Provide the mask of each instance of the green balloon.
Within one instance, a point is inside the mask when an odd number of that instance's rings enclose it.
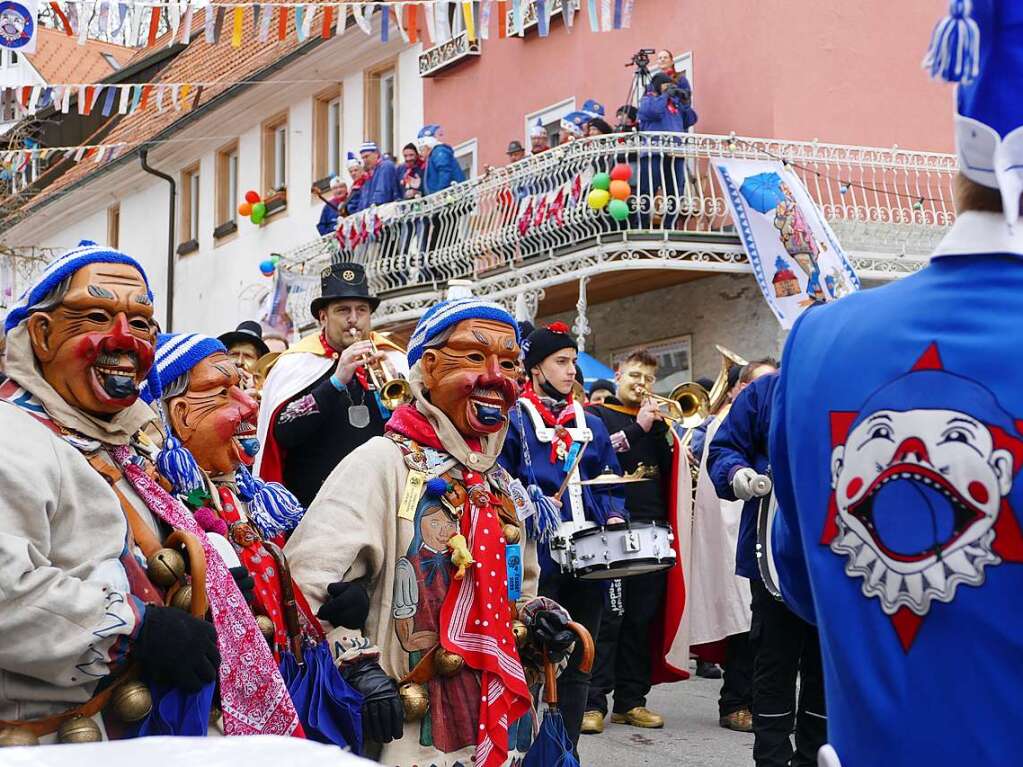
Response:
[[[270,259],[272,263],[276,266],[280,262],[281,258],[279,255],[272,255]]]
[[[596,174],[591,181],[591,189],[609,190],[611,179],[607,173],[602,172]]]
[[[624,200],[612,199],[608,205],[607,209],[612,218],[617,221],[622,221],[629,217],[629,206]]]
[[[266,205],[262,202],[257,202],[252,207],[252,212],[253,216],[258,215],[261,220],[266,214]]]
[[[261,212],[254,210],[253,211],[250,216],[250,220],[252,224],[257,225],[261,224],[264,219],[265,215],[265,211]]]

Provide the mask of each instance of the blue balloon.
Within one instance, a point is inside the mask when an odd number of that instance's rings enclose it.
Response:
[[[260,262],[259,267],[261,271],[264,275],[268,275],[272,274],[275,270],[275,265],[271,259],[267,259]]]

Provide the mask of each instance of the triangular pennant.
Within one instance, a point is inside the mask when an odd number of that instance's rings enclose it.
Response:
[[[612,30],[612,0],[602,0],[601,5],[601,31],[608,32]]]
[[[211,45],[216,43],[216,20],[214,10],[210,5],[205,6],[204,21],[204,38],[206,43]]]
[[[492,0],[482,0],[480,7],[477,32],[479,39],[484,40],[489,39],[490,22],[492,11]]]
[[[170,0],[166,5],[167,13],[167,23],[170,32],[169,39],[169,44],[173,44],[180,26],[181,18],[181,7],[179,3],[174,0]]]
[[[537,19],[538,33],[540,37],[549,37],[549,25],[548,4],[554,0],[536,0],[535,6]]]
[[[563,22],[567,32],[571,34],[574,24],[576,7],[574,2],[562,2],[562,8]]]
[[[214,22],[214,28],[213,33],[214,39],[213,43],[218,43],[222,33],[226,8],[225,6],[217,6]]]
[[[66,2],[66,17],[68,21],[68,25],[71,31],[71,36],[77,36],[79,29],[79,8],[77,2]]]
[[[323,20],[321,30],[321,37],[324,39],[329,39],[332,35],[332,31],[334,11],[334,7],[329,4],[325,4],[323,10]]]
[[[381,6],[381,41],[385,43],[389,41],[390,12],[387,6]]]
[[[78,45],[84,45],[87,41],[89,28],[92,17],[94,11],[95,3],[91,2],[81,2],[79,10]]]
[[[279,41],[283,41],[287,38],[289,15],[289,7],[285,5],[278,6],[278,15],[277,36]]]
[[[523,0],[513,0],[513,6],[512,10],[513,18],[513,29],[512,34],[515,35],[524,36],[524,15]]]
[[[613,29],[618,30],[622,28],[623,0],[614,0],[613,23]]]
[[[431,5],[424,5],[423,8],[425,22],[429,39],[432,45],[437,45],[439,42],[437,36],[436,25],[435,6]]]
[[[233,8],[233,18],[231,44],[232,48],[240,48],[242,44],[242,37],[244,25],[244,6],[238,5]]]
[[[116,18],[116,23],[112,25],[110,32],[111,39],[115,39],[121,32],[128,17],[129,8],[127,2],[120,2],[116,4],[116,14],[110,14]]]
[[[405,27],[408,41],[413,44],[419,42],[418,19],[418,5],[415,3],[409,3],[405,8]]]
[[[73,89],[71,86],[65,86],[63,90],[60,109],[62,114],[68,114],[70,110],[70,100],[72,95]]]
[[[140,85],[133,86],[129,86],[132,88],[132,93],[131,102],[129,108],[129,113],[134,113],[139,106],[142,96],[144,88]]]
[[[178,96],[178,102],[181,108],[186,111],[191,110],[191,105],[188,100],[189,95],[192,87],[190,83],[182,83]]]
[[[622,16],[622,28],[627,29],[631,27],[634,4],[634,0],[624,0],[624,4]]]
[[[498,35],[499,39],[505,39],[507,36],[507,5],[506,0],[498,0]]]
[[[187,3],[182,24],[182,29],[180,37],[180,42],[183,44],[187,44],[190,42],[193,22],[194,10],[191,3]],[[169,44],[173,44],[173,37]]]
[[[161,12],[162,9],[160,5],[155,5],[150,7],[150,20],[146,47],[153,47],[155,43],[158,34]]]
[[[129,32],[129,45],[134,46],[138,45],[140,41],[140,34],[143,15],[145,11],[144,7],[136,7],[135,0],[129,0],[128,18]]]
[[[435,42],[439,45],[449,41],[452,37],[448,0],[438,0],[434,7],[436,16],[435,19],[437,38]]]
[[[310,36],[317,8],[317,3],[310,3],[305,6],[302,23],[299,25],[302,31],[302,35],[301,40],[305,40]]]
[[[395,25],[404,43],[409,43],[409,34],[405,27],[405,20],[403,17],[402,9],[394,5],[388,13],[393,13]]]
[[[462,2],[462,13],[464,22],[464,26],[469,42],[475,42],[476,38],[474,11],[472,2]]]
[[[27,105],[27,109],[29,113],[35,113],[41,92],[41,86],[33,86],[29,88],[30,93]]]
[[[119,89],[115,86],[109,84],[105,89],[105,95],[102,108],[102,117],[109,117],[113,111],[115,98]]]
[[[587,6],[590,29],[593,32],[600,32],[598,11],[597,8],[597,0],[588,0]]]
[[[347,3],[339,3],[337,7],[337,22],[335,28],[335,34],[339,37],[343,35],[347,28],[348,13],[349,9]]]
[[[121,85],[119,88],[119,93],[118,114],[123,115],[127,114],[131,93],[132,85]]]
[[[305,10],[303,6],[299,5],[294,8],[295,17],[294,20],[297,40],[301,42],[305,39],[304,34],[304,25],[303,23],[305,14]]]
[[[372,28],[371,23],[367,17],[367,10],[364,3],[353,3],[352,10],[353,17],[357,25],[364,33],[368,35],[372,33]]]
[[[264,43],[268,40],[270,27],[272,22],[273,12],[272,7],[268,5],[262,5],[261,10],[258,38],[259,42]]]

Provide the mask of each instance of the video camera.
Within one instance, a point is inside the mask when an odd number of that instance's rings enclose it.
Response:
[[[624,65],[627,67],[635,67],[638,74],[647,75],[649,71],[650,56],[656,53],[655,49],[642,48],[632,56],[629,62]]]

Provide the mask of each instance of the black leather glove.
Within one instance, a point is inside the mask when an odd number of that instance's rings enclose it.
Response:
[[[329,598],[318,610],[317,617],[329,623],[336,628],[341,627],[356,629],[363,627],[368,616],[369,608],[369,596],[367,590],[361,585],[357,583],[336,582],[328,585],[327,589]]]
[[[363,696],[362,718],[364,732],[367,739],[379,743],[387,743],[402,738],[404,722],[404,711],[396,682],[386,674],[376,661],[367,659],[342,667],[341,674],[352,687]]]
[[[146,607],[141,628],[133,646],[133,654],[153,680],[194,693],[199,691],[204,685],[215,681],[221,660],[216,643],[216,632],[213,625],[176,608],[150,605]]]
[[[561,614],[551,611],[540,611],[535,614],[530,629],[530,639],[538,646],[544,649],[552,662],[558,663],[567,656],[577,638],[575,633],[567,627],[567,622]]]
[[[244,566],[228,568],[231,575],[242,594],[247,604],[251,605],[255,599],[255,582],[252,576]]]

